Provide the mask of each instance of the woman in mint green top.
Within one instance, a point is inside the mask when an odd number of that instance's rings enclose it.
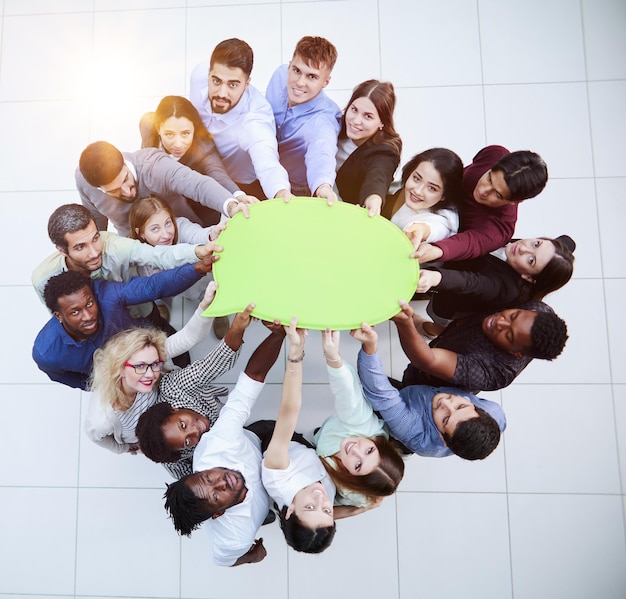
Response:
[[[377,506],[381,497],[393,494],[403,475],[404,463],[400,454],[389,441],[383,420],[377,417],[365,398],[357,375],[353,368],[344,363],[339,353],[340,332],[327,330],[322,332],[322,341],[332,394],[335,400],[335,413],[326,420],[314,436],[317,452],[337,488],[335,503],[367,508]]]

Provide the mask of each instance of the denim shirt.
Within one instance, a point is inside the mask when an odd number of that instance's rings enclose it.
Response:
[[[502,432],[506,426],[506,419],[501,406],[495,402],[483,399],[464,391],[455,388],[443,387],[438,388],[425,385],[414,385],[398,390],[393,387],[385,374],[378,354],[368,355],[361,349],[358,356],[357,366],[364,393],[374,410],[378,411],[385,421],[392,435],[413,452],[426,457],[445,457],[453,454],[444,442],[434,422],[432,414],[432,398],[438,393],[443,392],[461,396],[471,401],[475,406],[483,409],[495,419]]]

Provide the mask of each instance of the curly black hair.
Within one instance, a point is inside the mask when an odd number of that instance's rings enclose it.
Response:
[[[168,402],[158,402],[143,413],[138,420],[135,431],[142,453],[151,460],[158,463],[169,463],[178,461],[181,456],[179,451],[172,450],[167,444],[163,430],[163,426],[175,410]]]
[[[45,303],[48,308],[51,312],[57,311],[59,307],[58,302],[59,298],[75,293],[87,286],[93,294],[93,288],[92,281],[89,277],[78,271],[66,271],[50,278],[46,283],[43,294]]]
[[[186,482],[189,478],[196,474],[189,474],[177,481],[168,485],[164,495],[165,503],[164,507],[168,512],[175,528],[179,534],[188,536],[204,522],[213,516],[213,512],[207,511],[207,504],[205,500],[196,496]]]
[[[531,347],[526,354],[530,357],[548,360],[553,360],[561,354],[568,338],[566,323],[558,316],[552,312],[538,312],[530,331],[531,341]]]
[[[442,436],[446,444],[451,451],[463,459],[472,460],[484,459],[495,450],[500,440],[501,434],[497,421],[482,408],[476,407],[477,416],[459,423],[451,435],[444,432]]]

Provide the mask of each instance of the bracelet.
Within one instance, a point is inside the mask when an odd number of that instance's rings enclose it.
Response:
[[[305,354],[304,351],[301,356],[299,358],[295,359],[294,359],[287,357],[288,361],[292,363],[297,363],[302,362]]]
[[[341,361],[342,360],[340,356],[336,359],[332,359],[327,356],[325,355],[327,354],[323,354],[323,355],[328,362],[332,363],[336,363]]]

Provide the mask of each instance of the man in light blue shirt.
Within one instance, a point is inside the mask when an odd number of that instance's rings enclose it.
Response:
[[[480,398],[466,391],[447,387],[438,388],[425,385],[411,385],[398,390],[391,385],[377,353],[377,334],[369,325],[363,324],[361,328],[352,332],[353,336],[363,343],[356,362],[365,397],[388,425],[391,435],[403,443],[411,452],[430,457],[445,457],[454,454],[469,460],[484,459],[493,452],[499,443],[501,431],[507,426],[505,416],[500,404]]]
[[[272,107],[276,124],[276,133],[281,163],[289,174],[293,195],[324,197],[330,201],[337,201],[337,196],[333,190],[336,171],[337,140],[340,129],[341,109],[321,90],[328,85],[337,56],[336,48],[326,38],[305,36],[297,44],[292,59],[288,65],[282,65],[274,72],[266,91],[266,97]]]
[[[227,172],[240,188],[248,194],[260,198],[282,197],[287,200],[291,197],[289,177],[279,161],[273,113],[269,104],[260,92],[250,85],[250,76],[253,64],[253,51],[247,43],[234,37],[220,42],[213,51],[209,62],[200,63],[193,69],[190,81],[190,99],[213,138]]]
[[[35,268],[32,274],[31,281],[42,302],[45,285],[51,277],[68,270],[78,271],[93,279],[105,279],[111,281],[124,282],[139,274],[136,267],[148,265],[160,269],[169,269],[188,263],[195,263],[211,252],[210,244],[201,245],[177,244],[170,246],[154,246],[135,240],[119,236],[111,232],[98,230],[94,217],[88,209],[79,204],[66,204],[55,209],[48,221],[48,234],[57,251],[49,256]],[[133,312],[134,317],[148,316],[153,308],[151,302],[146,309]]]
[[[169,246],[153,246],[106,231],[99,231],[91,211],[79,204],[67,204],[59,207],[53,212],[48,221],[48,235],[58,251],[45,258],[33,271],[31,281],[40,298],[44,303],[44,290],[49,278],[67,271],[77,271],[93,279],[104,279],[109,281],[124,282],[139,274],[137,266],[149,266],[164,270],[195,262],[209,254],[213,246],[209,244],[191,245],[182,243]],[[149,318],[151,324],[171,335],[176,331],[166,319],[162,317],[154,302],[128,305],[129,315],[134,318]],[[182,367],[190,364],[188,353],[174,358],[174,363]]]

